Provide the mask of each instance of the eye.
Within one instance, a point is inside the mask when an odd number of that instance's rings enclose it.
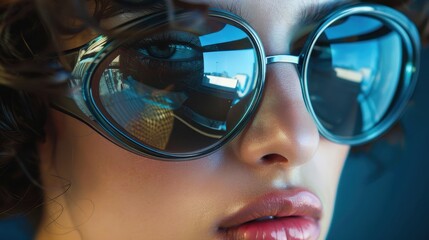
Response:
[[[146,49],[141,49],[140,52],[141,53],[155,58],[166,59],[170,58],[175,54],[176,50],[176,46],[172,44],[162,44],[164,45],[159,44],[157,45],[148,46]]]
[[[162,60],[178,61],[191,60],[201,55],[200,51],[194,47],[179,43],[156,43],[140,48],[139,53],[146,57]]]
[[[122,75],[125,79],[136,81],[151,87],[159,89],[173,88],[176,92],[182,89],[191,82],[196,81],[202,78],[204,69],[203,52],[203,48],[198,37],[190,33],[181,31],[165,31],[152,36],[127,43],[122,45],[119,49],[118,65]]]

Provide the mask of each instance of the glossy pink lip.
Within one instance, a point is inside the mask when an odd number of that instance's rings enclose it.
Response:
[[[317,239],[320,232],[319,222],[322,212],[322,206],[321,202],[317,196],[310,192],[299,188],[295,188],[275,192],[264,195],[247,205],[232,216],[224,220],[220,226],[221,239],[236,240],[277,239],[297,240],[306,239]]]

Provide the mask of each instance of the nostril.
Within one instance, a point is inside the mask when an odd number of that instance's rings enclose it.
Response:
[[[288,162],[287,158],[283,157],[282,155],[276,154],[270,154],[266,155],[262,157],[262,161],[267,164],[268,164],[279,162],[284,162],[284,163]]]

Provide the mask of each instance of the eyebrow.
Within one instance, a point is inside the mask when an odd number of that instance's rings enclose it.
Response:
[[[141,13],[140,17],[143,17],[159,11],[166,10],[168,6],[165,1],[151,0],[128,0],[128,1],[133,3],[127,6],[127,4],[123,5],[127,0],[116,0],[116,6],[112,5],[109,6],[102,15],[103,17],[127,13]],[[338,8],[356,1],[358,0],[342,0],[338,1],[320,3],[304,4],[296,16],[301,16],[297,20],[295,24],[300,25],[310,25],[320,21],[325,17]],[[246,12],[238,6],[237,2],[233,1],[223,6],[218,1],[214,1],[214,8],[223,9],[236,15],[246,20]],[[187,3],[186,0],[183,1],[179,0],[172,0],[172,1],[176,7],[182,7],[192,9],[201,9],[203,5],[207,6],[207,11],[210,7],[206,4]],[[175,11],[175,8],[170,10]],[[118,6],[122,5],[122,8]]]
[[[343,0],[339,1],[319,3],[315,3],[306,5],[302,5],[302,9],[298,12],[297,16],[300,16],[297,22],[298,25],[312,24],[320,21],[325,17],[335,10],[343,6],[355,2],[359,2],[356,0]],[[240,17],[246,19],[247,14],[251,14],[244,10],[234,1],[225,5],[221,5],[218,1],[215,1],[215,8],[223,9]]]
[[[166,8],[166,4],[164,2],[160,1],[136,1],[132,2],[132,1],[128,2],[123,0],[118,0],[114,1],[109,1],[109,3],[105,9],[103,10],[101,14],[103,18],[116,16],[120,14],[129,13],[142,13],[142,15],[148,15],[153,12],[164,10]]]
[[[356,1],[349,0],[345,0],[343,1],[328,2],[319,4],[313,4],[306,6],[299,12],[298,16],[303,16],[299,19],[298,23],[303,25],[310,24],[321,21],[322,19],[332,12],[338,8]]]
[[[330,13],[336,9],[345,5],[357,1],[355,0],[343,0],[341,1],[330,2],[320,3],[316,3],[305,6],[302,8],[297,16],[301,16],[299,20],[298,19],[298,24],[311,24],[317,22],[321,20]],[[125,8],[119,9],[116,8],[117,12],[115,13],[128,13],[145,11],[146,13],[142,15],[149,15],[150,13],[166,9],[166,5],[164,1],[142,0],[138,1],[134,0],[132,5],[135,5],[131,8],[125,6]],[[225,6],[221,7],[218,1],[214,3],[217,4],[216,8],[223,8],[228,11],[245,19],[242,9],[238,7],[237,3],[234,1]],[[115,0],[120,4],[128,0]],[[202,4],[196,4],[190,3],[187,7],[195,5],[197,6]],[[173,0],[176,4],[182,2]]]

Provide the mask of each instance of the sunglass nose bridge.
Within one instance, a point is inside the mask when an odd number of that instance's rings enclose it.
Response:
[[[287,63],[298,64],[299,62],[299,56],[289,55],[275,55],[271,56],[267,56],[266,59],[266,64],[279,63]]]

